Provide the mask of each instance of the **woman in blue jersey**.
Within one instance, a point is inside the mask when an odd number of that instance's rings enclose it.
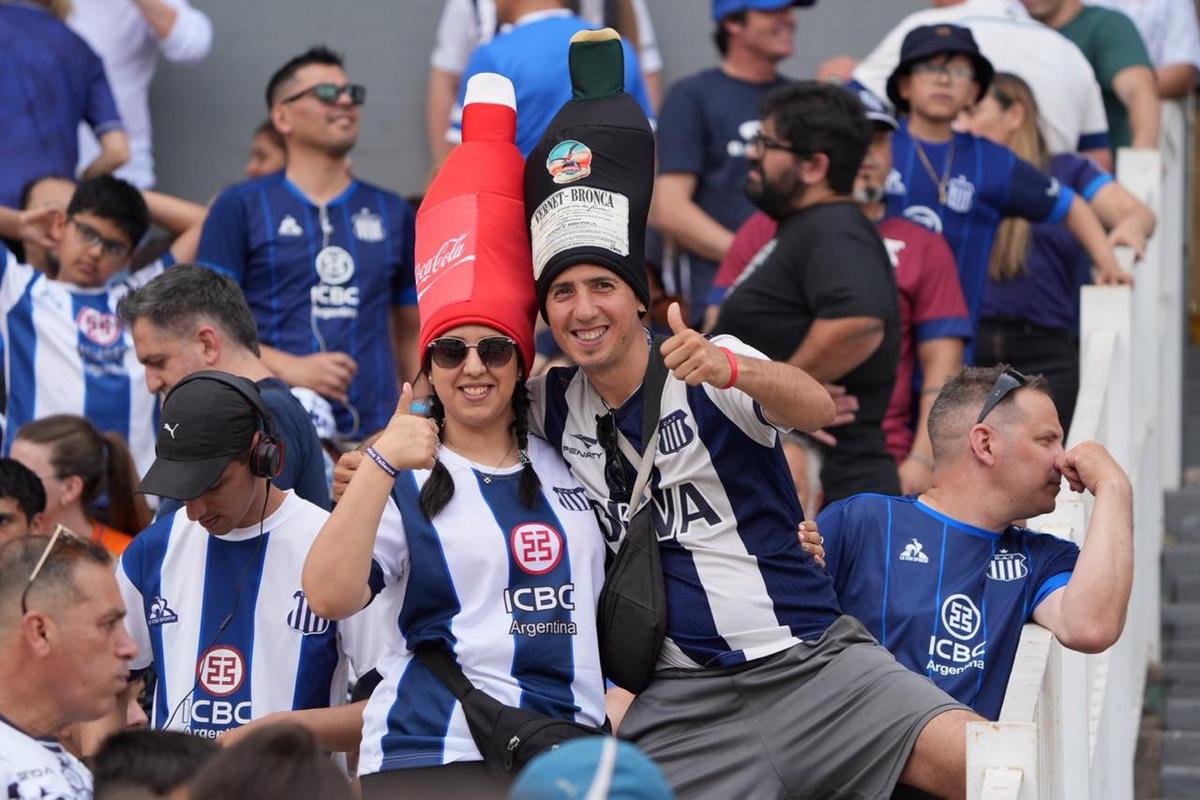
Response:
[[[982,301],[974,362],[982,367],[1006,362],[1025,374],[1042,374],[1047,378],[1063,429],[1068,431],[1074,408],[1079,378],[1078,333],[1081,285],[1092,282],[1090,259],[1079,241],[1060,223],[1037,223],[1011,218],[1002,222],[995,239]],[[1156,222],[1153,213],[1091,160],[1075,154],[1050,155],[1038,127],[1038,108],[1030,87],[1017,75],[999,72],[969,118],[971,132],[1011,148],[1020,158],[1036,165],[1087,201],[1108,230],[1111,244],[1130,246],[1140,257]],[[1098,270],[1095,281],[1102,284],[1126,284],[1133,279],[1127,272]]]
[[[526,435],[527,396],[524,381],[533,358],[533,324],[536,302],[522,196],[523,160],[511,141],[515,122],[511,83],[497,75],[473,76],[463,119],[465,142],[453,152],[427,194],[417,221],[416,279],[421,317],[422,373],[432,387],[430,418],[410,414],[412,388],[406,383],[397,412],[368,453],[307,557],[303,582],[309,604],[320,616],[339,619],[360,610],[375,595],[394,609],[381,681],[365,709],[359,769],[365,796],[488,796],[504,790],[485,768],[455,696],[412,652],[419,643],[433,642],[447,647],[472,683],[505,704],[598,727],[604,720],[604,685],[597,652],[595,610],[602,579],[605,545],[584,492],[552,446]]]

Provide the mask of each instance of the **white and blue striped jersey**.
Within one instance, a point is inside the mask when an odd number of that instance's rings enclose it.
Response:
[[[429,471],[404,472],[398,477],[379,527],[373,570],[374,589],[386,585],[381,600],[400,605],[378,685],[365,710],[359,774],[482,760],[457,699],[410,651],[419,643],[437,640],[448,645],[471,683],[502,702],[551,716],[599,726],[604,720],[604,683],[599,664],[595,612],[603,577],[604,544],[581,488],[546,442],[530,437],[528,454],[543,484],[532,509],[519,501],[520,466],[498,470],[471,462],[443,447],[438,457],[455,481],[454,496],[431,522],[420,511],[418,497]]]
[[[142,365],[138,362],[131,336],[116,316],[116,305],[122,296],[160,274],[165,266],[162,261],[98,288],[87,288],[49,279],[29,265],[21,264],[0,242],[0,336],[3,340],[5,380],[8,392],[4,454],[8,455],[13,439],[23,424],[53,414],[72,414],[88,418],[100,431],[120,433],[128,443],[140,475],[153,463],[158,413],[158,400],[147,389]]]
[[[728,667],[779,652],[801,641],[818,639],[840,613],[829,577],[799,545],[796,526],[804,517],[783,454],[778,430],[768,422],[759,405],[739,389],[720,390],[708,385],[692,387],[668,374],[662,396],[658,447],[650,480],[654,523],[659,541],[668,607],[668,629],[659,667]],[[558,447],[586,492],[611,548],[616,548],[623,534],[626,505],[612,500],[604,475],[605,455],[597,436],[597,423],[609,410],[582,370],[558,367],[529,382],[532,404],[530,427]],[[642,452],[642,388],[614,412],[618,428],[636,451]],[[731,336],[716,336],[711,341],[743,356],[766,359],[761,353]],[[634,485],[637,466],[621,455],[628,487]]]
[[[43,738],[31,736],[0,715],[0,797],[22,800],[26,798],[57,798],[61,800],[92,800],[92,773],[54,738]]]
[[[301,588],[301,568],[311,545],[329,513],[289,491],[280,507],[263,521],[261,537],[258,524],[216,537],[188,518],[185,508],[163,518],[135,537],[118,564],[117,579],[127,607],[126,626],[140,650],[130,667],[135,670],[154,665],[158,676],[151,726],[185,731],[209,738],[272,712],[335,706],[346,702],[350,661],[357,676],[375,666],[381,637],[366,630],[367,611],[336,623],[314,615]]]

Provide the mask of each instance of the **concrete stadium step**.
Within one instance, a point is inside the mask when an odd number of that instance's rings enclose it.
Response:
[[[1176,575],[1173,580],[1167,579],[1166,584],[1169,599],[1178,602],[1200,602],[1200,575]],[[1169,551],[1166,557],[1169,562],[1170,557]]]
[[[1162,677],[1169,697],[1176,698],[1200,698],[1200,662],[1175,661],[1162,663]]]
[[[1161,732],[1161,751],[1164,764],[1192,766],[1200,766],[1200,731],[1189,731],[1171,730]]]
[[[1200,602],[1185,602],[1183,603],[1164,603],[1162,607],[1162,622],[1164,639],[1200,639]]]
[[[1163,554],[1163,577],[1169,588],[1173,588],[1177,581],[1188,581],[1200,577],[1200,539],[1193,543],[1166,545]]]
[[[1200,796],[1200,766],[1182,765],[1164,765],[1161,771],[1161,795],[1164,800],[1194,800]]]
[[[1200,639],[1173,639],[1169,637],[1163,639],[1163,659],[1168,662],[1200,662]]]
[[[1174,491],[1164,492],[1164,518],[1165,530],[1180,541],[1200,542],[1200,486],[1190,485]],[[1184,422],[1185,431],[1195,430],[1197,439],[1200,440],[1200,419],[1186,418]]]
[[[1166,703],[1166,714],[1165,723],[1167,731],[1200,731],[1200,698],[1182,698],[1170,697]]]

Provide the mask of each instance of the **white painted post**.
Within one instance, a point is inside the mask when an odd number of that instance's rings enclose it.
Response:
[[[967,751],[968,797],[984,800],[1038,800],[1038,729],[1034,723],[971,722],[967,727]]]

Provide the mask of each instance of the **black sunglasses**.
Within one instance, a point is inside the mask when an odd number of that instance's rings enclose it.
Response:
[[[433,362],[442,369],[453,369],[459,367],[465,360],[470,349],[475,349],[482,364],[488,368],[499,368],[508,364],[515,352],[515,341],[505,336],[490,336],[480,339],[476,344],[469,344],[462,339],[455,337],[442,337],[434,340],[428,346]]]
[[[1010,394],[1017,389],[1027,385],[1030,381],[1029,377],[1010,367],[1004,370],[997,378],[986,399],[976,420],[976,424],[982,423],[989,413]]]
[[[27,597],[34,582],[42,570],[50,555],[56,543],[61,539],[67,540],[77,544],[86,544],[80,537],[61,524],[57,524],[53,533],[50,537],[39,559],[31,572],[20,597],[20,606],[22,615],[28,614]]]
[[[283,103],[290,103],[307,95],[311,94],[321,102],[327,105],[332,105],[338,102],[342,94],[346,94],[354,106],[362,105],[365,101],[366,91],[365,86],[358,84],[350,84],[340,85],[332,83],[319,83],[279,101]]]
[[[610,410],[607,414],[597,416],[597,438],[605,454],[604,477],[610,498],[619,503],[629,504],[631,497],[631,488],[628,481],[619,447],[618,434],[615,413]]]

